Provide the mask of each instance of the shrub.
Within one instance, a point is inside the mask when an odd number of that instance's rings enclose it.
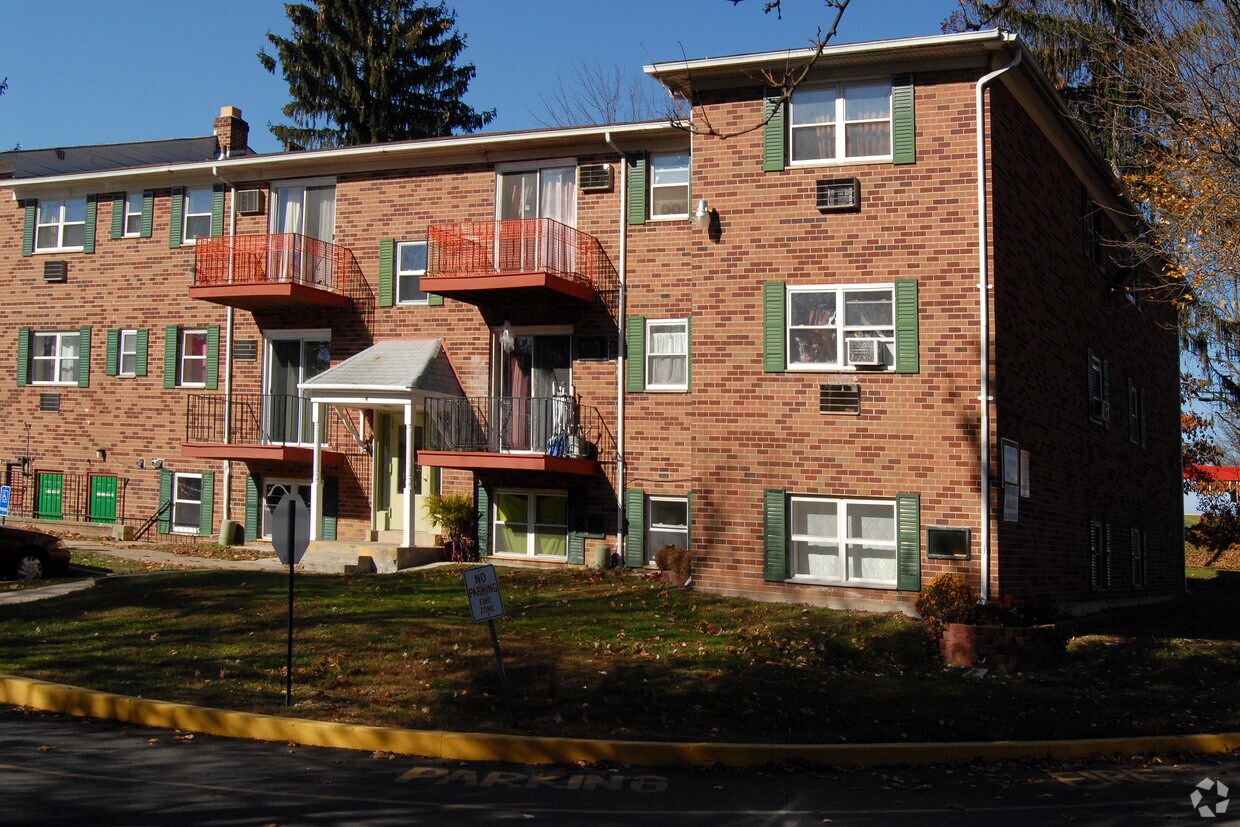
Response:
[[[446,533],[445,552],[448,559],[458,562],[469,562],[478,560],[476,542],[473,536],[476,516],[472,499],[464,495],[430,495],[426,501],[426,509],[431,521],[436,524]]]
[[[687,578],[691,571],[691,556],[688,550],[673,544],[668,544],[656,552],[654,559],[657,567],[662,571],[672,571],[681,576]]]
[[[977,603],[977,599],[973,589],[961,576],[953,573],[946,573],[935,578],[921,589],[915,603],[915,608],[925,623],[928,630],[936,637],[941,636],[943,629],[947,623],[971,622]]]

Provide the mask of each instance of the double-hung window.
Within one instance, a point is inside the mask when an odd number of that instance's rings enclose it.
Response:
[[[896,502],[887,500],[830,499],[794,496],[790,499],[789,578],[855,585],[892,586],[897,585],[897,525]]]
[[[891,81],[880,81],[798,89],[791,97],[789,112],[791,163],[806,163],[837,160],[884,160],[892,156]]]
[[[1110,415],[1109,370],[1109,362],[1090,350],[1087,354],[1087,382],[1089,418],[1094,422],[1105,427],[1109,427]]]
[[[201,474],[192,474],[176,473],[173,477],[173,494],[171,519],[173,532],[196,534],[200,533],[202,509],[203,478]]]
[[[651,168],[649,202],[651,218],[656,219],[688,218],[690,203],[690,153],[683,153],[653,153],[650,157]]]
[[[184,195],[184,208],[182,241],[186,243],[191,242],[201,237],[210,237],[213,209],[213,189],[210,187],[188,188]]]
[[[647,518],[646,535],[646,563],[650,562],[658,551],[669,544],[688,549],[688,534],[689,503],[686,497],[649,496],[647,503],[646,514]]]
[[[87,211],[86,198],[67,198],[61,199],[41,200],[38,204],[35,250],[40,251],[71,250],[80,250],[84,249]]]
[[[72,332],[32,333],[30,366],[31,372],[31,383],[36,384],[77,384],[79,373],[80,332]]]
[[[895,305],[893,288],[889,285],[793,287],[788,288],[787,315],[787,360],[789,369],[836,369],[863,365],[891,369],[895,363]],[[850,340],[869,340],[873,343],[849,344]]]
[[[397,302],[403,304],[424,304],[428,302],[428,295],[421,287],[421,278],[425,275],[427,264],[427,243],[423,241],[401,243],[397,245],[396,262]]]
[[[128,329],[119,331],[117,357],[117,371],[120,376],[132,377],[137,375],[139,343],[138,341],[139,335],[136,329]]]
[[[688,324],[687,319],[647,320],[646,341],[646,389],[651,390],[688,390],[688,367],[689,359]]]
[[[560,493],[517,491],[499,491],[495,494],[494,517],[494,548],[496,553],[524,555],[565,557],[567,553],[568,521],[568,495]]]
[[[132,192],[125,195],[123,233],[123,237],[141,237],[144,206],[144,194],[140,192]]]
[[[207,384],[208,331],[201,329],[185,329],[180,331],[179,365],[178,370],[179,385],[185,387],[203,387]]]

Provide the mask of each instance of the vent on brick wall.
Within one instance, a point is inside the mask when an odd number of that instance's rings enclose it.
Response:
[[[820,413],[827,414],[851,414],[855,415],[860,413],[860,384],[822,384],[820,388]]]
[[[846,178],[844,179],[818,179],[817,184],[816,200],[817,208],[822,212],[836,212],[859,211],[861,202],[860,183],[858,178]]]
[[[61,260],[44,261],[44,266],[43,277],[45,282],[53,283],[64,282],[67,280],[67,261]]]
[[[58,393],[41,393],[39,400],[39,408],[40,412],[60,412],[61,395]]]
[[[259,213],[262,209],[262,195],[261,190],[255,189],[244,190],[238,191],[236,195],[237,201],[237,212],[243,214],[250,214]]]
[[[257,340],[253,339],[240,339],[233,342],[233,358],[237,361],[257,361]]]
[[[608,164],[583,165],[579,170],[579,189],[583,192],[596,192],[611,191],[613,184],[612,166]]]

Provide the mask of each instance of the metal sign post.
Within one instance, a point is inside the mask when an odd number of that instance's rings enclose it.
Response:
[[[294,566],[302,559],[309,543],[309,510],[304,502],[296,493],[288,492],[282,497],[273,514],[272,525],[272,540],[280,562],[287,563],[289,573],[287,658],[286,679],[286,706],[291,706],[293,663],[294,596]]]
[[[495,618],[505,616],[495,568],[492,564],[466,570],[463,574],[463,579],[466,589],[474,622],[487,621],[497,663],[506,708],[514,726],[517,722],[512,703],[510,690],[502,659],[502,655],[494,622]]]
[[[8,485],[0,485],[0,525],[4,525],[9,512],[11,496],[11,487]]]

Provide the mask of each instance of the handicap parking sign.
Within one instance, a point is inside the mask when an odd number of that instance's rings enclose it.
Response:
[[[11,495],[11,487],[8,485],[0,486],[0,517],[6,517],[8,514]]]

